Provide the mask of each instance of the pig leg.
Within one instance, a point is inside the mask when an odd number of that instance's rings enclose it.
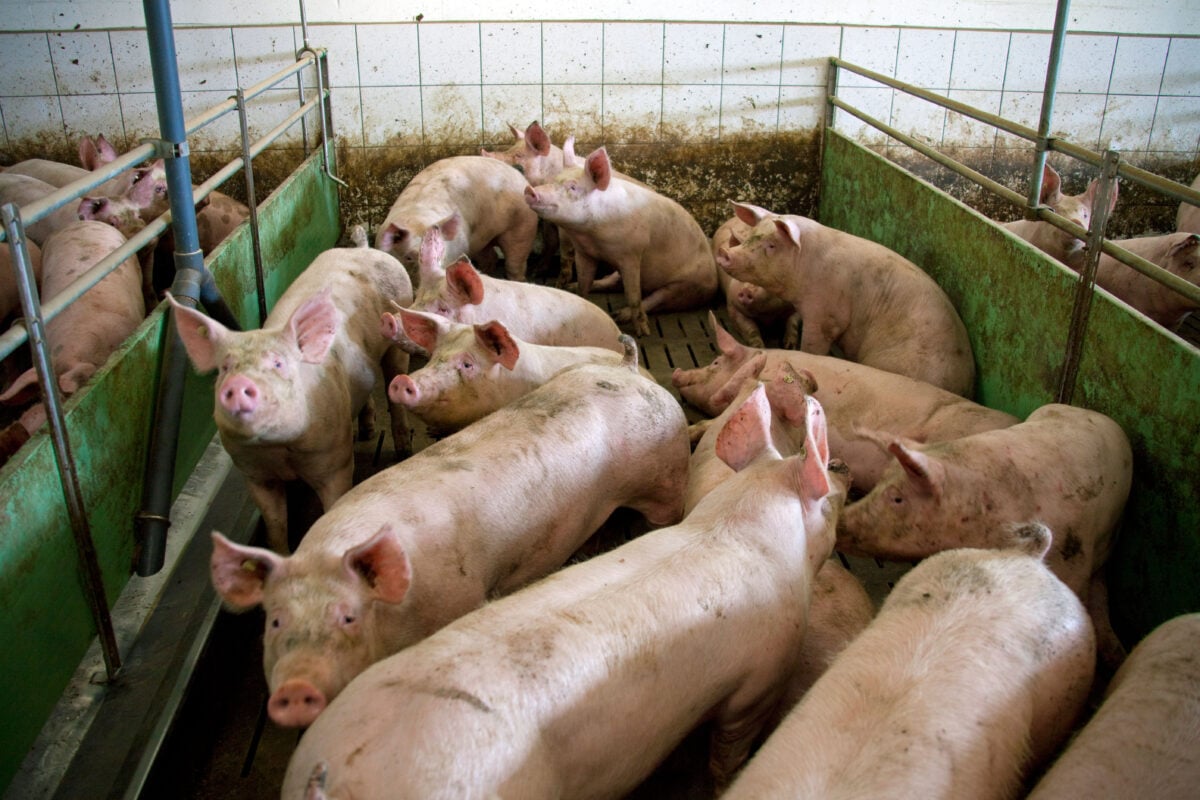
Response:
[[[732,720],[722,720],[719,716],[715,723],[710,740],[709,769],[718,795],[731,783],[734,776],[745,762],[769,715],[768,713],[774,704],[769,702],[760,709],[747,711],[745,715]]]
[[[565,289],[571,284],[575,274],[575,247],[566,232],[556,226],[552,226],[558,233],[560,266],[559,273],[555,286],[560,289]]]
[[[1097,649],[1100,663],[1114,674],[1128,654],[1111,625],[1106,584],[1102,570],[1092,577],[1087,599],[1085,604],[1092,619],[1096,635]]]
[[[519,226],[512,227],[500,234],[497,238],[498,243],[505,256],[505,272],[507,279],[515,281],[526,281],[527,261],[537,234],[537,226],[539,218],[535,215],[530,215],[528,219],[521,222]]]
[[[592,284],[595,276],[597,263],[593,257],[576,247],[575,252],[575,265],[578,276],[578,291],[582,297],[587,298],[592,288]]]
[[[283,482],[274,480],[262,481],[249,480],[247,485],[252,498],[260,510],[265,527],[268,546],[274,551],[281,554],[289,554],[287,519],[287,497]]]
[[[819,318],[815,316],[808,324],[802,324],[799,349],[803,352],[818,355],[829,355],[833,340],[821,327]]]
[[[621,281],[620,273],[615,271],[594,282],[593,287],[594,290],[603,292],[608,291],[613,291],[617,289]]]
[[[800,314],[797,312],[788,316],[785,325],[784,336],[782,342],[783,349],[795,349],[799,342],[802,319]]]
[[[750,347],[760,349],[765,346],[760,330],[755,321],[745,314],[732,302],[727,302],[727,313],[731,326],[741,339],[743,343]]]
[[[643,304],[640,274],[640,259],[627,259],[614,265],[620,276],[624,289],[624,294],[626,301],[626,307],[619,310],[614,314],[614,319],[620,323],[629,322],[636,337],[647,336],[650,332],[647,315],[647,310]]]
[[[401,460],[412,454],[412,434],[406,418],[406,409],[404,405],[392,402],[389,397],[388,405],[393,444],[397,460]],[[392,346],[383,354],[382,369],[385,386],[390,386],[393,379],[398,375],[408,373],[410,359],[409,354],[398,346]]]

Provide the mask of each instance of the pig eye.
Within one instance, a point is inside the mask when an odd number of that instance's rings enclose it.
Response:
[[[271,621],[271,627],[274,629],[278,629],[281,625],[280,619],[278,617],[274,617]]]
[[[356,620],[356,616],[348,614],[344,615],[342,620],[343,624],[348,625],[353,624]]]

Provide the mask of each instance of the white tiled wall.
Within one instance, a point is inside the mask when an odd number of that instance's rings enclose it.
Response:
[[[741,23],[510,21],[317,25],[308,29],[311,44],[329,48],[336,135],[350,146],[413,145],[449,139],[466,144],[507,140],[507,126],[541,120],[558,139],[573,131],[615,143],[671,136],[708,139],[737,134],[818,128],[823,115],[828,56],[835,56],[1035,128],[1040,114],[1051,36],[1046,33],[915,28]],[[1200,38],[1068,34],[1059,78],[1053,132],[1085,147],[1193,158],[1200,147]],[[131,144],[158,131],[145,32],[118,30],[0,34],[7,67],[0,75],[0,115],[5,146],[31,138],[74,141],[80,134],[102,132]],[[302,40],[299,28],[279,27],[179,28],[175,34],[186,114],[195,114],[288,64]],[[838,93],[866,113],[934,145],[992,146],[997,143],[1025,146],[1022,140],[845,72]],[[193,148],[228,146],[238,127],[232,116],[194,139]],[[259,104],[272,110],[256,129],[266,129],[295,105],[294,94],[282,91]],[[887,140],[848,114],[839,114],[839,127],[872,144]]]

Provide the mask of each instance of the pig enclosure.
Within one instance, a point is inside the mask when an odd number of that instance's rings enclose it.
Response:
[[[1006,234],[974,209],[833,129],[817,137],[793,131],[709,145],[613,147],[625,169],[681,196],[709,233],[726,212],[722,201],[697,189],[704,179],[688,167],[750,159],[758,170],[741,185],[763,204],[810,214],[825,223],[881,242],[924,266],[948,293],[965,321],[976,354],[979,402],[1022,416],[1054,398],[1075,285],[1071,273]],[[163,601],[127,656],[126,676],[111,695],[57,796],[87,789],[100,797],[138,780],[147,780],[144,796],[270,796],[295,734],[262,726],[256,655],[244,650],[260,634],[260,617],[219,615],[206,581],[207,533],[213,526],[244,540],[253,534],[256,517],[237,476],[211,439],[211,382],[190,374],[174,527],[184,549]],[[1114,623],[1128,644],[1170,616],[1200,607],[1191,574],[1200,563],[1200,483],[1196,421],[1200,388],[1200,351],[1097,291],[1074,402],[1112,416],[1135,444],[1134,486],[1109,572]],[[22,544],[20,579],[4,579],[12,617],[5,674],[14,692],[6,741],[10,765],[19,760],[78,659],[76,643],[88,630],[86,611],[67,611],[53,590],[57,575],[75,563],[54,502],[45,500],[57,490],[52,451],[42,440],[1,473],[8,530],[43,531]],[[97,490],[101,550],[111,601],[126,582],[130,543],[122,515],[136,504],[145,412],[152,403],[151,381],[163,331],[161,307],[141,328],[98,382],[71,410],[72,435],[92,444],[82,469],[106,476]],[[320,153],[306,160],[261,206],[261,237],[270,271],[267,292],[273,299],[316,253],[344,237],[347,222],[379,218],[378,205],[396,192],[413,165],[465,148],[416,147],[385,167],[386,178],[366,179],[372,168],[357,151],[340,152],[341,173],[352,185],[342,190],[321,174]],[[661,316],[641,349],[646,365],[667,385],[671,367],[708,363],[713,347],[702,313]],[[221,730],[216,710],[232,710],[244,742],[264,740],[259,760],[233,769],[194,767],[196,741],[166,732]],[[248,269],[249,231],[244,229],[211,264],[225,298],[242,298],[238,313],[252,326],[255,292]],[[879,597],[899,568],[854,564]],[[204,694],[225,679],[250,687],[232,701]],[[888,152],[920,175],[931,172],[915,154]],[[360,448],[361,468],[370,471],[377,456],[372,446]],[[178,781],[184,771],[197,781],[194,795],[181,792]],[[1195,162],[1163,170],[1184,183]],[[239,772],[252,776],[236,790],[220,780]],[[1149,198],[1145,214],[1163,216],[1167,204]],[[182,707],[174,723],[149,712]],[[610,534],[619,539],[628,520],[617,519]],[[55,629],[57,636],[28,634],[33,627]],[[240,763],[245,751],[223,757]],[[114,454],[117,439],[131,444]]]

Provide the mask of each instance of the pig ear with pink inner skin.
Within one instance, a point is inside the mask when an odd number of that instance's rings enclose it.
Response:
[[[493,319],[484,325],[474,325],[475,338],[494,362],[500,364],[510,371],[514,369],[519,357],[519,347],[503,324]]]
[[[940,499],[944,473],[944,469],[940,461],[918,450],[907,446],[899,440],[895,440],[887,448],[894,455],[903,469],[910,484],[919,492],[934,499]]]
[[[753,227],[763,220],[776,214],[768,210],[754,205],[731,200],[730,202],[734,210],[735,216],[744,223]]]
[[[352,575],[361,578],[369,587],[375,599],[390,603],[400,603],[407,594],[412,578],[411,564],[404,550],[393,533],[391,526],[385,525],[368,541],[347,551],[343,557],[344,568]]]
[[[564,168],[577,167],[582,166],[574,150],[575,138],[571,136],[564,141],[563,148],[563,164]]]
[[[782,362],[767,387],[767,394],[772,409],[776,416],[794,427],[804,424],[809,411],[806,398],[817,390],[816,378],[807,370],[797,371],[789,362]],[[823,460],[828,461],[827,452]],[[765,354],[761,355],[765,364]]]
[[[523,137],[528,149],[540,156],[546,156],[550,153],[552,144],[549,136],[535,120],[527,129]]]
[[[316,364],[322,363],[330,350],[336,337],[340,321],[338,311],[331,298],[331,288],[327,286],[299,306],[292,314],[288,323],[288,328],[301,354],[302,360],[307,363]]]
[[[245,611],[262,603],[264,583],[269,576],[278,576],[285,567],[286,558],[266,549],[235,544],[217,531],[212,531],[213,551],[210,563],[211,577],[214,588],[227,606],[235,610]]]
[[[484,300],[484,286],[479,273],[473,266],[467,256],[463,256],[446,269],[446,286],[455,302],[461,305],[479,305]]]
[[[401,307],[397,309],[405,335],[428,352],[432,353],[441,337],[449,330],[450,322],[439,315],[413,310]]]
[[[612,177],[612,166],[605,147],[600,147],[587,156],[584,166],[586,172],[595,184],[597,189],[603,191],[607,189]]]
[[[1089,184],[1085,194],[1087,200],[1087,204],[1094,209],[1095,199],[1096,194],[1099,188],[1099,180],[1093,179]],[[1117,202],[1119,190],[1119,182],[1114,181],[1112,185],[1112,190],[1108,206],[1108,213],[1111,214]]]
[[[1061,189],[1061,179],[1059,175],[1049,163],[1044,163],[1043,172],[1042,185],[1040,195],[1040,202],[1044,205],[1053,205],[1062,198]]]
[[[776,217],[774,221],[776,229],[783,239],[794,245],[799,246],[801,239],[801,231],[795,220],[785,217]]]
[[[770,428],[771,420],[770,407],[764,387],[759,384],[727,420],[718,435],[715,447],[716,455],[736,472],[741,471],[770,446]]]
[[[205,373],[217,368],[216,351],[222,341],[228,337],[229,331],[224,326],[197,310],[178,303],[168,290],[166,298],[174,310],[176,326],[187,353],[198,372]]]

